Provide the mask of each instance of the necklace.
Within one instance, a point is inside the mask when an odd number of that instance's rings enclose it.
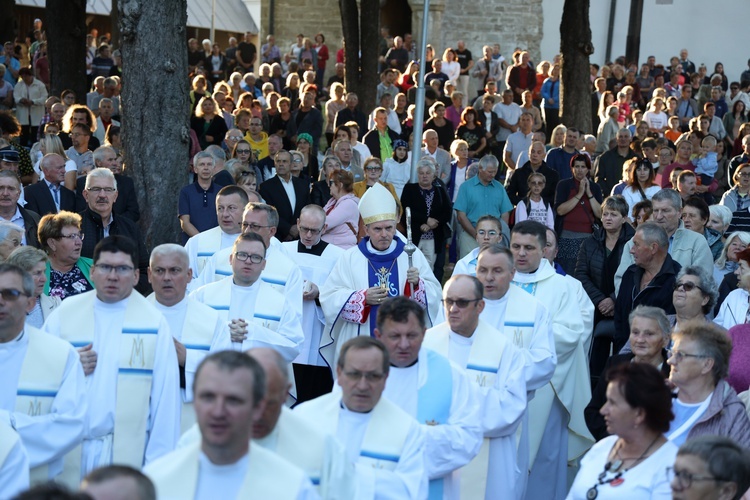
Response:
[[[623,475],[650,455],[646,455],[661,436],[657,436],[646,449],[633,463],[629,468],[620,470],[624,461],[619,454],[619,448],[615,451],[615,455],[618,459],[614,461],[609,461],[605,464],[603,472],[598,475],[598,483],[591,487],[586,493],[587,500],[593,500],[597,498],[598,494],[598,487],[606,484],[610,484],[614,487],[618,486],[624,483]],[[606,480],[604,479],[610,470],[617,473],[614,477]]]

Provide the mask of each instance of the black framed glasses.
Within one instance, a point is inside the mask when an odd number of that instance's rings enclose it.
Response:
[[[668,359],[673,358],[676,362],[680,363],[686,358],[693,358],[702,359],[710,356],[699,354],[694,354],[684,353],[680,351],[674,350],[667,350]]]
[[[95,264],[95,267],[104,274],[109,275],[113,271],[118,275],[123,276],[128,274],[134,271],[134,266],[121,265],[115,266],[107,264]]]
[[[446,308],[450,308],[454,305],[460,309],[464,309],[470,305],[470,304],[475,303],[483,299],[480,298],[476,299],[456,299],[444,298],[443,302]]]
[[[684,470],[675,469],[674,467],[666,467],[667,477],[671,483],[676,479],[680,487],[684,489],[689,489],[692,485],[693,482],[708,481],[724,482],[724,480],[711,476],[706,476],[696,475]]]
[[[246,262],[249,260],[252,264],[257,264],[261,263],[264,259],[264,257],[258,254],[250,254],[246,252],[240,252],[235,252],[234,255],[236,259],[242,262]]]
[[[374,383],[382,381],[385,377],[385,373],[373,372],[347,371],[344,371],[343,374],[349,379],[353,381],[360,381],[363,377],[367,383]]]
[[[298,226],[299,231],[301,234],[305,233],[309,233],[313,235],[317,235],[321,233],[323,229],[316,229],[303,226]]]
[[[249,230],[255,232],[256,232],[263,228],[269,228],[273,226],[268,225],[261,225],[253,223],[254,224],[244,223],[243,221],[242,226],[243,231]]]

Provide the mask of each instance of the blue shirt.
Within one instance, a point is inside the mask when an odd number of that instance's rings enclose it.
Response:
[[[178,208],[180,216],[187,215],[190,217],[190,223],[202,232],[217,226],[218,222],[215,203],[216,197],[220,187],[213,181],[207,190],[204,190],[197,181],[192,184],[184,187],[180,192]],[[187,241],[188,235],[183,232],[183,244]]]
[[[572,177],[572,172],[570,162],[573,156],[579,152],[577,150],[572,153],[567,153],[561,146],[550,150],[547,154],[545,161],[547,165],[558,173],[560,182],[561,181]]]
[[[7,61],[8,57],[6,56],[0,56],[0,64],[5,64],[6,68],[9,67],[16,71],[20,70],[20,61],[14,57],[10,58],[10,65]],[[12,76],[10,71],[7,68],[4,76],[5,81],[11,84],[13,88],[18,81]]]
[[[511,211],[514,208],[504,188],[499,182],[493,179],[487,186],[481,183],[478,175],[467,180],[460,186],[458,196],[454,205],[454,209],[465,213],[472,225],[476,226],[478,219],[484,215],[492,215],[499,218],[504,214]]]

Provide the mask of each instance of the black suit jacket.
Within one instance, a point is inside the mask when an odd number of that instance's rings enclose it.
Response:
[[[276,208],[279,216],[279,222],[276,236],[279,240],[284,241],[288,238],[291,226],[295,225],[302,208],[310,203],[309,183],[304,180],[292,176],[292,181],[296,197],[296,202],[294,211],[292,211],[291,204],[278,176],[276,176],[260,184],[259,192],[267,204],[272,205]]]
[[[24,190],[24,198],[26,202],[26,209],[33,211],[42,216],[49,214],[54,214],[58,212],[49,188],[44,180],[42,180],[34,184],[27,186]],[[76,206],[75,194],[70,190],[61,186],[60,187],[59,195],[60,199],[60,210],[75,212]]]
[[[362,141],[368,148],[373,156],[380,158],[380,144],[379,133],[376,127],[364,134]],[[399,139],[399,135],[392,130],[388,126],[387,131],[389,137],[392,142]]]
[[[138,222],[140,218],[140,211],[134,184],[133,179],[122,174],[114,174],[117,185],[118,196],[113,206],[113,214],[120,216],[125,217],[134,222]],[[88,205],[82,195],[85,184],[85,177],[79,177],[76,183],[76,196],[75,211],[80,212],[86,209]]]

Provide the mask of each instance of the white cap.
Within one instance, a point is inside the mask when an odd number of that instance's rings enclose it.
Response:
[[[397,206],[395,200],[390,191],[378,182],[367,190],[359,202],[359,211],[365,225],[368,225],[377,222],[388,220],[397,221]]]

